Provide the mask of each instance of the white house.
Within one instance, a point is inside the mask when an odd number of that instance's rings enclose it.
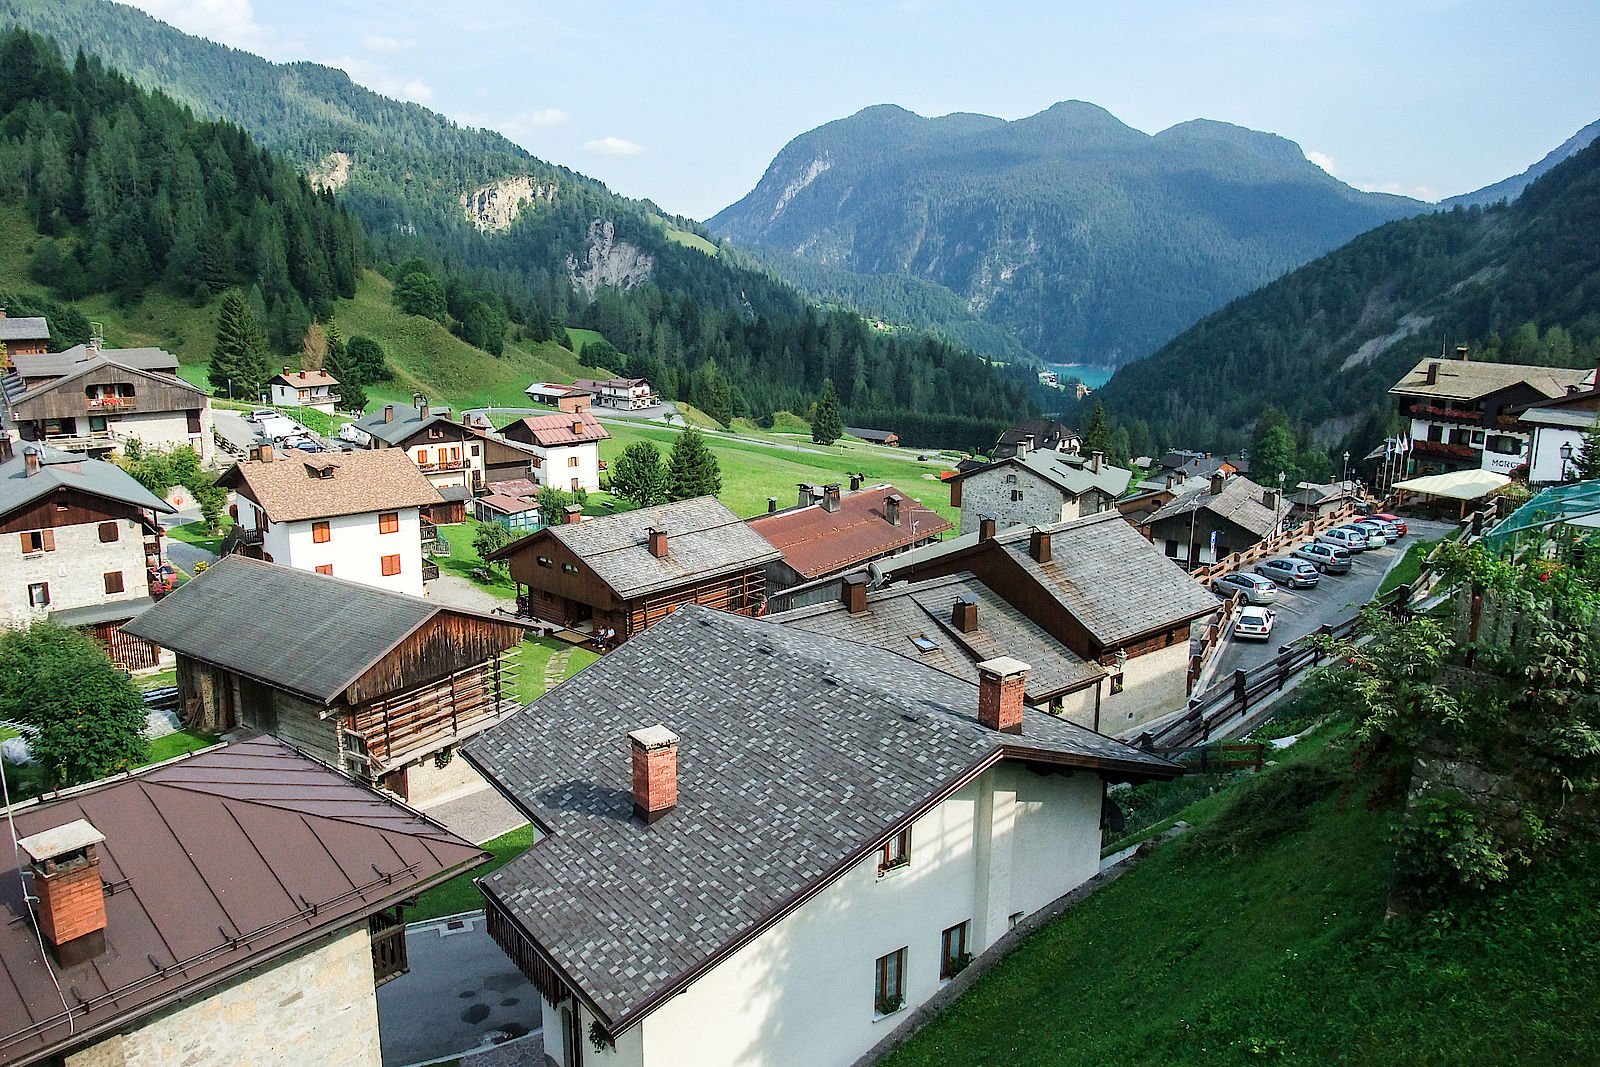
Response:
[[[498,434],[507,441],[525,446],[532,453],[532,474],[538,484],[569,491],[581,488],[588,491],[598,491],[600,467],[598,443],[611,437],[608,431],[593,415],[585,411],[553,415],[523,418],[502,428]]]
[[[424,581],[437,573],[425,574],[421,543],[422,510],[444,503],[440,494],[404,453],[394,448],[323,455],[290,450],[280,456],[264,445],[258,459],[239,462],[218,481],[237,495],[229,510],[241,529],[242,549],[248,555],[294,568],[326,574],[416,596],[424,595]]]
[[[589,393],[598,405],[626,409],[639,409],[655,405],[659,400],[649,380],[644,378],[615,378],[606,380],[578,379],[573,387]]]
[[[118,627],[150,607],[150,557],[160,557],[160,529],[155,515],[173,510],[118,466],[35,444],[26,444],[19,455],[0,463],[0,574],[0,626],[26,626],[47,615],[63,625],[87,627],[121,661],[132,668],[153,664],[154,651],[142,646],[119,651]],[[7,455],[7,445],[0,445],[0,456]]]
[[[1519,426],[1531,432],[1529,481],[1534,484],[1552,484],[1570,480],[1576,476],[1575,463],[1583,448],[1585,437],[1595,428],[1600,417],[1600,390],[1594,387],[1595,372],[1591,372],[1586,388],[1555,400],[1532,404],[1516,412]]]
[[[331,415],[340,399],[338,380],[323,371],[292,370],[285,366],[280,373],[268,381],[270,402],[273,406],[293,406],[314,408]]]
[[[1089,457],[1053,450],[1030,451],[1024,441],[1013,442],[1014,455],[956,473],[949,478],[951,506],[961,508],[960,533],[975,532],[983,515],[995,517],[999,530],[1018,525],[1046,525],[1103,512],[1112,508],[1131,480],[1131,471],[1108,464],[1098,452]]]
[[[1098,871],[1105,783],[1177,777],[1180,767],[1023,705],[1026,664],[1004,658],[983,663],[976,686],[896,653],[687,604],[586,671],[582,686],[562,686],[463,747],[463,753],[546,835],[533,848],[481,881],[492,935],[543,996],[546,1054],[561,1067],[831,1067],[851,1064],[876,1045],[947,980],[1021,921],[1075,888]]]

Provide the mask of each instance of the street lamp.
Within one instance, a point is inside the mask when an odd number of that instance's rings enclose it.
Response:
[[[1286,472],[1280,470],[1277,475],[1278,487],[1277,508],[1275,508],[1275,532],[1281,535],[1283,531],[1282,526],[1282,520],[1279,516],[1279,509],[1283,508]]]
[[[1347,495],[1350,491],[1349,478],[1349,465],[1350,453],[1346,450],[1343,454],[1343,462],[1341,482],[1343,490]]]
[[[1573,446],[1570,441],[1560,446],[1559,453],[1561,460],[1561,482],[1567,482],[1570,476],[1569,470],[1574,454]]]

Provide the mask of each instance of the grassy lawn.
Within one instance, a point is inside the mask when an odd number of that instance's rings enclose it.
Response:
[[[1414,583],[1420,575],[1424,561],[1437,545],[1438,541],[1417,540],[1408,547],[1404,556],[1389,572],[1384,578],[1378,590],[1379,596],[1401,585],[1408,585]]]
[[[407,910],[406,919],[409,923],[483,908],[482,896],[473,883],[474,879],[483,877],[525,851],[534,841],[536,832],[530,824],[486,843],[482,847],[493,854],[493,859],[484,866],[455,878],[423,893],[416,907]]]
[[[1388,811],[1368,808],[1363,787],[1341,784],[1349,751],[1325,744],[1339,733],[1290,748],[1307,751],[1257,779],[1201,801],[1181,815],[1197,827],[1030,938],[885,1062],[887,1066],[1130,1063],[1177,1065],[1256,1063],[1424,1064],[1593,1062],[1600,1039],[1600,850],[1553,867],[1488,901],[1460,907],[1451,919],[1385,921]],[[1230,805],[1245,790],[1262,787],[1278,831],[1252,840],[1261,823],[1244,821]]]
[[[147,757],[143,765],[157,763],[190,752],[205,748],[218,743],[219,737],[192,731],[181,730],[150,741],[147,750]]]
[[[518,670],[519,674],[517,697],[520,702],[529,703],[545,693],[544,674],[547,665],[552,657],[561,651],[568,650],[572,653],[561,681],[573,676],[600,658],[598,653],[552,638],[540,638],[524,641],[521,647]]]
[[[168,668],[146,675],[137,675],[133,680],[135,685],[140,689],[146,691],[176,685],[176,668]]]
[[[806,451],[783,450],[760,441],[707,437],[707,443],[718,458],[724,485],[718,497],[738,515],[750,516],[765,512],[769,496],[776,497],[780,508],[795,503],[798,482],[848,482],[849,472],[865,472],[869,483],[889,482],[905,495],[917,500],[951,521],[959,524],[959,510],[949,507],[949,489],[938,479],[938,467],[859,446],[836,445],[830,450],[805,442]],[[654,443],[665,458],[680,431],[660,426],[624,424],[613,421],[606,424],[612,439],[601,442],[600,457],[612,462],[632,442],[644,440]]]
[[[473,544],[476,533],[483,524],[475,519],[469,518],[463,523],[442,526],[438,528],[451,547],[451,556],[434,558],[442,572],[448,572],[470,581],[479,588],[509,600],[515,599],[515,586],[497,570],[489,570],[492,580],[487,584],[473,577],[472,571],[476,569],[487,569]]]
[[[213,536],[201,520],[169,528],[166,533],[173,539],[187,543],[215,554],[220,554],[222,542],[228,529],[233,525],[232,521],[225,518],[223,533]]]

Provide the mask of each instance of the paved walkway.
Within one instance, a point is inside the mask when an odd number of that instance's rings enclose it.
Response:
[[[545,665],[542,679],[545,692],[549,691],[566,679],[573,656],[573,652],[570,649],[553,654]]]
[[[464,794],[449,795],[422,808],[424,812],[458,835],[477,844],[483,844],[527,824],[528,820],[495,789],[486,784],[480,788]]]
[[[514,599],[502,596],[484,588],[469,579],[441,570],[439,578],[427,584],[427,594],[430,599],[449,607],[486,613],[492,612],[497,608],[514,608]]]

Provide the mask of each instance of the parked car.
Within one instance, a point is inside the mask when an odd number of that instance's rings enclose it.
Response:
[[[275,410],[270,408],[254,409],[247,416],[247,421],[261,422],[278,414]]]
[[[1321,542],[1313,542],[1295,549],[1294,556],[1315,566],[1324,574],[1347,574],[1351,568],[1351,556],[1347,550],[1332,544]]]
[[[1251,573],[1235,572],[1220,577],[1214,580],[1212,589],[1221,595],[1230,596],[1236,593],[1242,594],[1247,603],[1260,604],[1275,602],[1278,597],[1278,588],[1270,579]]]
[[[1398,539],[1399,535],[1396,528],[1380,520],[1368,518],[1349,524],[1359,530],[1365,530],[1380,537],[1384,545]]]
[[[1408,527],[1405,521],[1397,515],[1386,512],[1380,512],[1370,517],[1385,521],[1397,527],[1402,537],[1408,535]]]
[[[1267,641],[1270,637],[1275,621],[1275,613],[1269,609],[1257,605],[1243,608],[1234,629],[1234,638],[1242,640],[1254,640]]]
[[[1293,558],[1279,558],[1264,561],[1256,566],[1256,572],[1280,584],[1287,585],[1292,588],[1314,588],[1320,580],[1320,574],[1313,564],[1305,560]]]
[[[1354,553],[1367,551],[1371,537],[1367,531],[1359,531],[1347,525],[1330,529],[1318,535],[1317,541],[1344,549],[1348,552]]]

